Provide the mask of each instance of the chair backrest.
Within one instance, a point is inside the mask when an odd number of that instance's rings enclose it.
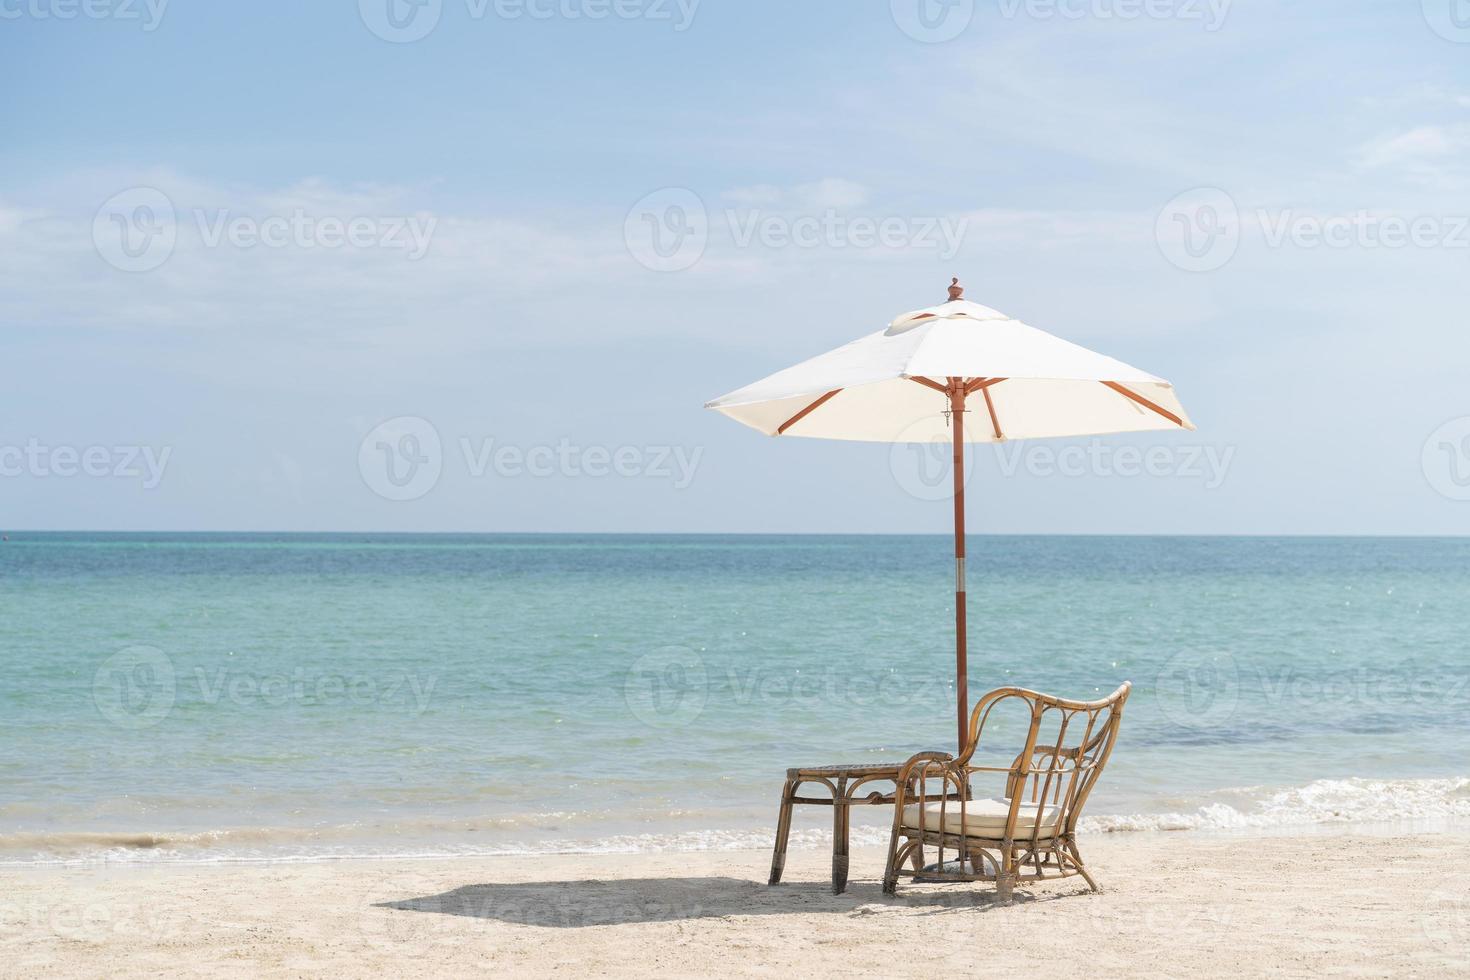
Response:
[[[1036,819],[1032,836],[1041,834],[1044,827],[1055,827],[1065,834],[1073,833],[1083,807],[1108,760],[1116,740],[1124,706],[1132,687],[1127,681],[1105,699],[1087,702],[1064,699],[1020,688],[1003,688],[985,694],[972,710],[966,747],[955,763],[970,767],[972,758],[981,747],[983,733],[996,708],[1019,701],[1029,715],[1024,744],[1011,763],[1004,794],[1012,802],[1007,837],[1012,836],[1022,803],[1034,803],[1046,808],[1057,808],[1055,820]]]

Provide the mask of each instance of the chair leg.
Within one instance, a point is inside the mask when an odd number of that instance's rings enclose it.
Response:
[[[1004,873],[997,877],[996,884],[997,896],[1001,904],[1008,906],[1012,904],[1014,893],[1014,874]]]
[[[1074,839],[1068,838],[1066,842],[1066,846],[1071,855],[1071,859],[1078,872],[1088,884],[1092,892],[1096,893],[1100,891],[1099,887],[1084,865]]]
[[[899,843],[899,835],[895,832],[891,835],[889,850],[882,885],[883,894],[895,895],[898,876],[897,868],[903,857],[903,849]],[[914,860],[919,849],[915,848],[908,852],[909,859]]]
[[[784,868],[794,797],[797,784],[795,780],[788,779],[785,783],[781,795],[771,868],[768,884],[775,885],[780,882]]]
[[[997,869],[996,881],[997,897],[1001,904],[1008,905],[1012,904],[1015,884],[1017,875],[1015,857],[1008,841],[1001,851],[1000,865]]]

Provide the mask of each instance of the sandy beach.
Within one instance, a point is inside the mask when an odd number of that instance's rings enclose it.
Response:
[[[7,976],[284,975],[438,975],[490,970],[518,975],[808,975],[820,972],[928,976],[944,970],[1099,972],[1131,976],[1349,975],[1470,976],[1470,835],[1251,837],[1144,833],[1096,836],[1083,843],[1105,890],[1093,896],[1075,879],[1025,891],[1012,907],[999,907],[986,886],[904,886],[895,900],[880,893],[881,853],[866,849],[853,853],[854,881],[842,897],[829,893],[827,853],[811,849],[792,852],[785,884],[766,887],[767,853],[754,851],[243,865],[25,869],[4,871],[0,940]]]

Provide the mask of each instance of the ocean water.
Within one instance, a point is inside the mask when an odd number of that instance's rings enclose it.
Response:
[[[952,567],[948,537],[137,534],[11,533],[0,554],[0,861],[303,860],[345,856],[768,846],[786,766],[893,759],[954,743]],[[1470,827],[1470,539],[973,537],[970,542],[970,695],[1006,684],[1089,698],[1134,681],[1117,751],[1087,809],[1086,829],[1124,832]],[[798,812],[792,846],[826,846],[829,811]],[[858,841],[887,839],[880,810],[857,811]]]

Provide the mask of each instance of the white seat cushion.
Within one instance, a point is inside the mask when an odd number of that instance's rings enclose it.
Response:
[[[1003,838],[1011,805],[1010,801],[989,799],[973,799],[965,803],[950,799],[943,803],[943,829],[946,833],[998,840]],[[1049,805],[1040,809],[1037,804],[1022,802],[1018,813],[1015,834],[1018,839],[1030,838],[1036,825],[1038,810],[1042,809],[1042,837],[1049,838],[1054,835],[1060,814],[1060,807]],[[941,802],[937,800],[923,804],[925,830],[932,832],[940,831],[941,822]],[[920,804],[914,803],[904,807],[901,824],[905,827],[919,829]],[[962,809],[964,824],[962,831]]]

